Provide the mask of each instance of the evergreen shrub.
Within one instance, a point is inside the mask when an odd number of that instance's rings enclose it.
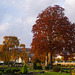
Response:
[[[28,70],[26,63],[23,65],[22,72],[23,74],[27,74]]]

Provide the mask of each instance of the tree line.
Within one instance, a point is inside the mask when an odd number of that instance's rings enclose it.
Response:
[[[28,59],[28,54],[26,53],[25,44],[21,44],[19,43],[19,39],[15,36],[4,36],[4,38],[3,45],[0,45],[0,60],[6,62],[8,62],[9,64],[9,62],[14,60],[15,63],[17,59],[18,59],[20,58],[18,57],[23,58],[23,59],[26,63]],[[22,49],[19,48],[20,46],[21,48]]]

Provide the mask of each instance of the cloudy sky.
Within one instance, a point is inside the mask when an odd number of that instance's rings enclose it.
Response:
[[[30,45],[32,41],[32,32],[31,34],[32,27],[35,22],[36,18],[40,12],[49,6],[58,5],[59,5],[65,8],[65,13],[68,17],[71,22],[75,22],[75,0],[0,0],[0,44],[2,44],[3,38],[5,36],[16,36],[20,39],[20,43],[22,43],[26,45],[26,47],[30,47]]]

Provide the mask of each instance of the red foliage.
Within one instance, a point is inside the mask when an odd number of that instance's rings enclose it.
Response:
[[[52,7],[50,6],[40,13],[37,18],[36,22],[33,26],[32,30],[33,34],[33,39],[31,45],[31,51],[34,52],[35,55],[39,54],[38,57],[43,54],[44,55],[49,52],[53,54],[54,53],[58,53],[59,51],[59,53],[63,51],[66,51],[67,53],[67,50],[70,54],[72,52],[72,48],[74,47],[75,42],[74,38],[75,40],[74,35],[75,37],[74,33],[75,34],[74,30],[75,24],[71,24],[73,23],[69,22],[68,18],[64,15],[64,9],[61,7],[57,5],[56,5]],[[64,47],[64,50],[63,49]]]

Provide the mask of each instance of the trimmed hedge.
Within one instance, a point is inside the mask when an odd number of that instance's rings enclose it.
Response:
[[[36,69],[36,63],[33,63],[33,69]]]
[[[4,71],[3,67],[1,70],[0,68],[0,71],[4,72]]]
[[[48,70],[49,70],[49,66],[45,66],[45,69]]]
[[[61,68],[58,66],[54,66],[53,69],[54,72],[59,72]]]
[[[0,75],[2,74],[2,71],[0,71]]]
[[[6,69],[6,73],[11,73],[11,68],[7,68],[9,69]]]
[[[42,69],[42,66],[36,66],[36,69]]]
[[[61,64],[57,64],[57,66],[61,66]]]
[[[20,69],[16,68],[12,68],[11,71],[13,73],[20,71]]]

